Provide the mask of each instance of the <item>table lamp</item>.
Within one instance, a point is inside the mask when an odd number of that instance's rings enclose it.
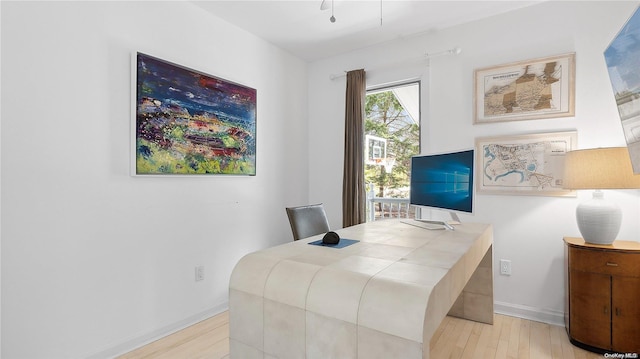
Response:
[[[586,189],[594,189],[593,199],[579,204],[576,210],[577,225],[586,243],[610,245],[615,239],[620,229],[622,215],[621,209],[614,202],[606,200],[601,189],[635,189],[640,188],[640,175],[634,175],[627,147],[617,147],[615,148],[600,148],[570,151],[566,155],[563,187],[571,190]]]

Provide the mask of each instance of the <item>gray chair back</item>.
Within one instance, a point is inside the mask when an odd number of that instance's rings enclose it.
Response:
[[[293,233],[294,241],[330,231],[329,224],[322,203],[317,204],[295,207],[287,207],[286,211],[291,227]]]

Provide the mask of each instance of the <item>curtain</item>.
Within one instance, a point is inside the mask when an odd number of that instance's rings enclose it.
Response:
[[[348,71],[346,78],[345,130],[343,180],[343,192],[342,196],[343,208],[343,228],[366,222],[366,197],[364,173],[364,114],[366,90],[366,82],[364,69]]]

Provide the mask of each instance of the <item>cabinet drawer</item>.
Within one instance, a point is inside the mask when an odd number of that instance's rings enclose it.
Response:
[[[569,267],[574,270],[632,277],[640,277],[640,253],[628,253],[617,251],[613,251],[590,249],[584,249],[573,247],[569,247]]]

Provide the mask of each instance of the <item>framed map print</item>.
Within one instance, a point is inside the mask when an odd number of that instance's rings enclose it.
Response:
[[[256,101],[257,93],[255,89],[194,70],[138,52],[132,65],[134,92],[132,130],[132,174],[138,176],[145,175],[164,176],[187,175],[237,175],[254,176],[256,172]]]
[[[575,191],[563,190],[564,163],[566,152],[577,148],[577,132],[573,131],[515,136],[476,138],[476,179],[477,193],[555,196],[575,196]]]
[[[474,124],[509,121],[565,117],[575,116],[575,53],[563,55],[518,62],[488,68],[478,69],[474,71]]]

